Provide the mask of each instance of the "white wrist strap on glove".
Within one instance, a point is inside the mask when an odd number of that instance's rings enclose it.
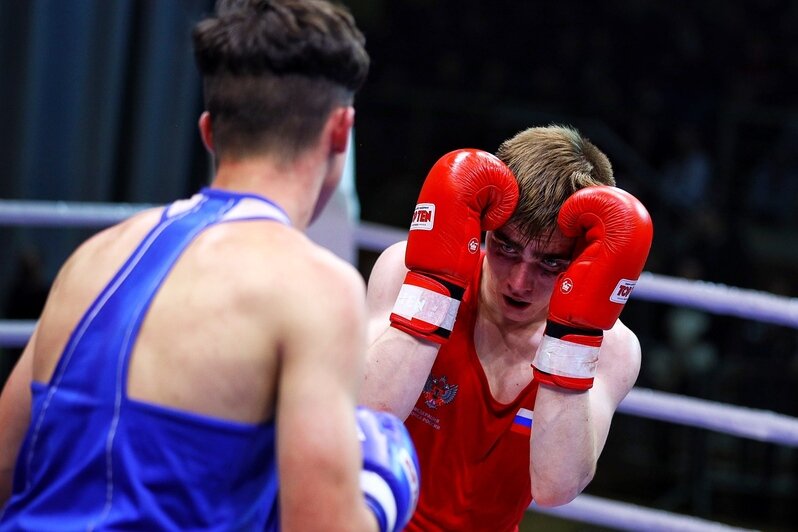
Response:
[[[539,370],[554,375],[575,378],[591,378],[595,377],[600,347],[581,345],[544,335],[534,358],[532,365]]]
[[[414,285],[403,284],[394,305],[392,312],[408,320],[418,320],[451,331],[453,328],[459,307],[460,301],[438,292]]]
[[[385,518],[386,524],[385,531],[392,531],[395,529],[397,517],[397,506],[395,497],[389,485],[382,476],[375,472],[363,469],[360,473],[360,483],[361,489],[366,497],[372,499],[376,503],[376,507],[370,504],[373,510],[380,510]]]

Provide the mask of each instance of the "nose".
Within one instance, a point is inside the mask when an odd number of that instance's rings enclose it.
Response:
[[[534,287],[534,283],[533,266],[524,262],[518,262],[511,267],[507,280],[507,285],[510,291],[513,296],[524,297],[533,291]]]

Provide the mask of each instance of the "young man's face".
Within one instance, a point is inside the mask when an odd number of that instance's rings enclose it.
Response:
[[[523,324],[545,319],[552,289],[558,275],[569,266],[575,241],[566,237],[557,229],[550,239],[535,239],[524,245],[525,238],[512,226],[504,226],[487,234],[486,249],[486,264],[483,273],[482,293],[483,297],[482,304],[487,305],[488,310],[501,316],[504,321]]]

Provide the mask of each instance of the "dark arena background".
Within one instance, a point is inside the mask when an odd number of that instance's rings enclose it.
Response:
[[[529,126],[562,123],[577,127],[610,156],[619,186],[640,197],[652,213],[656,233],[646,272],[760,292],[794,308],[798,281],[798,2],[771,0],[746,1],[612,0],[603,2],[495,0],[347,0],[366,38],[373,65],[356,103],[354,194],[361,222],[406,230],[427,169],[446,151],[470,146],[494,152],[502,140]],[[212,0],[0,0],[0,199],[7,200],[156,204],[192,193],[209,178],[209,162],[195,129],[201,107],[200,84],[190,51],[190,28],[213,4]],[[798,529],[798,451],[795,446],[618,413],[588,494],[742,528],[779,531]],[[644,358],[637,387],[798,417],[798,335],[794,327],[666,303],[633,298],[621,317],[640,337]],[[87,227],[26,227],[2,224],[0,230],[1,320],[35,320],[57,268],[79,242],[98,229]],[[532,510],[528,512],[521,530],[615,530]],[[374,248],[359,248],[353,257],[365,279],[377,254]],[[20,350],[6,345],[0,355],[0,383],[4,380]]]

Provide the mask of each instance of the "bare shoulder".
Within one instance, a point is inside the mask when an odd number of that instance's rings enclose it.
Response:
[[[157,224],[161,217],[163,212],[163,207],[154,207],[140,212],[114,225],[100,231],[87,240],[83,245],[87,247],[98,246],[105,246],[113,242],[130,239],[132,241],[138,243],[145,234]]]
[[[296,288],[303,291],[320,291],[327,292],[333,295],[363,297],[365,293],[365,283],[362,277],[355,267],[337,256],[329,250],[317,244],[304,234],[292,235],[292,240],[296,240],[294,247],[290,249],[290,256],[286,257],[286,265],[290,267],[290,271],[285,273],[297,274],[307,281],[304,285]]]
[[[311,373],[326,382],[325,387],[343,386],[354,394],[359,378],[366,345],[366,304],[364,279],[354,267],[328,250],[319,246],[302,233],[284,227],[268,237],[270,246],[259,246],[248,258],[260,274],[249,281],[260,296],[257,303],[258,313],[268,317],[271,336],[284,360],[283,377],[298,386],[293,379],[307,378]]]
[[[289,310],[301,307],[303,313],[312,314],[318,311],[334,311],[346,314],[351,311],[352,301],[363,303],[365,299],[365,283],[358,271],[351,265],[328,250],[311,241],[306,235],[292,228],[272,225],[269,230],[250,235],[244,235],[246,246],[239,246],[229,267],[240,272],[248,288],[263,293],[271,301],[279,301],[283,309]]]
[[[98,255],[111,258],[110,262],[120,262],[129,255],[144,236],[159,220],[163,209],[159,206],[138,213],[119,223],[104,229],[93,235],[83,242],[67,260],[61,269],[68,270],[76,266],[80,267],[85,265],[89,271],[97,268],[96,260]]]
[[[81,244],[65,261],[56,277],[53,287],[57,288],[62,282],[75,283],[82,289],[93,295],[108,282],[148,232],[160,219],[162,208],[148,209],[93,235]]]
[[[143,237],[159,219],[161,208],[146,210],[122,222],[97,233],[82,243],[63,264],[56,275],[40,318],[35,351],[35,379],[47,380],[68,338],[69,333],[85,310],[118,270]]]

